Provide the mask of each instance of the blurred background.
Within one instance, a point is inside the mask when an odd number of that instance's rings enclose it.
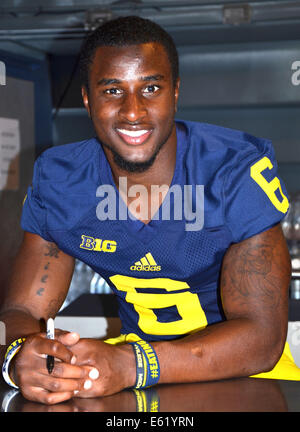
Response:
[[[136,15],[154,20],[172,35],[177,45],[180,57],[181,92],[177,118],[211,123],[240,130],[272,140],[279,166],[279,174],[286,184],[291,200],[290,210],[282,225],[287,238],[293,262],[293,277],[290,288],[291,314],[300,320],[299,309],[294,308],[300,304],[300,67],[300,1],[274,0],[240,2],[233,0],[115,0],[1,0],[0,8],[0,228],[2,235],[0,246],[0,301],[12,262],[21,240],[19,224],[23,200],[31,180],[34,160],[46,148],[92,137],[94,133],[91,123],[82,104],[78,71],[78,58],[80,47],[87,33],[103,22],[119,16]],[[69,294],[62,309],[83,293],[109,294],[110,290],[104,280],[81,262],[77,262]]]

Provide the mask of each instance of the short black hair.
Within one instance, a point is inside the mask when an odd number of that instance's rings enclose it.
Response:
[[[118,18],[106,22],[97,28],[88,36],[83,45],[80,54],[80,71],[81,85],[89,89],[89,67],[93,60],[95,52],[98,47],[105,46],[121,47],[139,44],[154,42],[160,43],[165,49],[171,66],[173,82],[175,86],[179,73],[179,68],[178,53],[174,42],[171,36],[161,27],[152,21],[136,16],[127,16]]]

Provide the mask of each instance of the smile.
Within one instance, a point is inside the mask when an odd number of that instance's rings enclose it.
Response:
[[[136,145],[143,144],[148,138],[151,134],[153,130],[136,130],[120,129],[116,129],[117,132],[120,137],[128,144],[132,145]]]

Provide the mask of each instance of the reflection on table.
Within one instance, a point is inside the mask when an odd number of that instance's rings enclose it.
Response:
[[[132,390],[125,390],[115,395],[90,399],[74,398],[69,401],[52,406],[45,405],[28,401],[18,392],[16,392],[1,382],[0,389],[0,398],[2,405],[2,411],[11,412],[153,412],[274,412],[297,411],[298,405],[300,410],[300,382],[250,378],[242,378],[213,382],[185,384],[161,385],[140,391]]]

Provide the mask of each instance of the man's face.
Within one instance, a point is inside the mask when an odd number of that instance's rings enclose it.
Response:
[[[84,103],[91,117],[98,137],[105,149],[109,149],[115,161],[120,167],[129,171],[143,171],[151,165],[162,146],[176,139],[174,120],[178,96],[179,80],[174,87],[170,62],[163,46],[158,43],[148,43],[123,47],[99,47],[95,54],[93,62],[90,67],[89,84],[89,93],[83,88],[83,97]]]

